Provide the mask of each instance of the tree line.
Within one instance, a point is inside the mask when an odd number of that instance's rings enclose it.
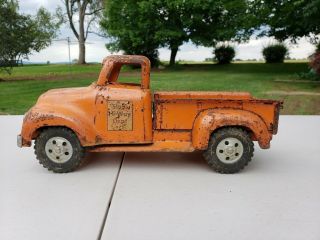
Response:
[[[191,42],[198,46],[214,47],[223,42],[240,42],[248,40],[252,35],[258,37],[271,36],[281,42],[287,39],[294,41],[302,37],[308,37],[313,43],[317,43],[320,29],[320,0],[179,0],[63,0],[63,5],[57,9],[56,14],[51,14],[42,7],[35,16],[25,15],[18,12],[18,0],[0,0],[0,36],[1,40],[0,51],[0,62],[16,59],[26,58],[32,51],[39,51],[48,46],[56,35],[60,26],[64,23],[69,25],[79,44],[79,64],[85,64],[85,43],[89,34],[96,33],[106,37],[106,47],[112,52],[122,51],[127,54],[139,54],[148,56],[154,66],[159,62],[158,49],[165,46],[171,50],[170,65],[175,64],[175,59],[180,46],[184,43]]]
[[[157,63],[158,47],[167,47],[171,50],[170,65],[174,65],[177,52],[182,43],[191,41],[196,45],[215,47],[219,43],[229,41],[244,41],[254,34],[258,37],[267,36],[272,36],[281,41],[288,39],[295,41],[300,37],[309,36],[310,40],[317,41],[316,37],[319,33],[320,11],[320,0],[194,0],[119,0],[113,1],[108,0],[105,5],[101,26],[111,40],[106,47],[112,51],[122,50],[129,54],[143,54],[149,57],[153,63]]]

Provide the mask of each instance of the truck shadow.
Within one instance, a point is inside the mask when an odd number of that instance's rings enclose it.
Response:
[[[160,168],[177,169],[186,168],[205,169],[210,170],[202,156],[201,152],[185,153],[159,152],[155,153],[144,153],[136,152],[134,153],[126,153],[125,156],[123,166],[131,168],[137,168],[135,167],[144,168]]]
[[[201,152],[185,153],[163,153],[165,152],[149,153],[151,152],[145,153],[141,152],[137,153],[125,153],[124,158],[122,153],[90,153],[92,152],[86,154],[86,163],[81,167],[81,171],[90,168],[90,169],[98,167],[107,167],[110,165],[108,160],[117,159],[121,162],[123,156],[123,161],[122,168],[129,168],[165,168],[173,170],[173,169],[190,168],[200,169],[204,170],[211,171],[210,167],[208,166],[206,162],[203,158]]]
[[[98,168],[105,168],[114,167],[115,165],[120,167],[121,162],[123,158],[122,168],[138,169],[161,169],[168,170],[191,169],[205,171],[215,173],[209,166],[202,156],[201,152],[184,153],[160,152],[155,153],[149,152],[142,152],[112,153],[94,153],[90,152],[86,154],[86,160],[87,160],[79,170],[82,171],[92,170]],[[271,163],[265,159],[258,159],[262,157],[254,157],[247,167],[240,172],[243,173],[253,173],[255,174],[261,171],[269,169],[268,165]]]

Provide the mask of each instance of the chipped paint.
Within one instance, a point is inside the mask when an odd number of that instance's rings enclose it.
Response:
[[[47,114],[31,111],[29,111],[26,115],[24,119],[24,121],[28,121],[36,123],[39,122],[52,119],[54,118],[54,115],[52,114]]]

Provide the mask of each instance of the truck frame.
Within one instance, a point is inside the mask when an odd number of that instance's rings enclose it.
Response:
[[[150,61],[145,56],[129,55],[113,55],[103,59],[103,66],[97,81],[87,87],[50,90],[40,96],[36,104],[25,114],[21,132],[18,136],[17,141],[19,147],[31,146],[32,140],[35,140],[35,153],[40,163],[49,170],[60,173],[73,171],[83,163],[85,151],[96,152],[184,152],[203,151],[203,156],[214,170],[221,173],[235,173],[244,168],[252,158],[254,148],[253,141],[257,141],[260,147],[264,149],[269,148],[272,135],[277,134],[279,111],[282,105],[282,101],[256,99],[246,92],[201,92],[191,91],[179,92],[175,91],[171,92],[160,91],[153,94],[150,88]],[[122,65],[141,65],[141,84],[117,82]]]

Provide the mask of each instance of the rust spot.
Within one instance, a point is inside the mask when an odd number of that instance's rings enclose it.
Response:
[[[100,137],[102,136],[97,135],[95,138],[95,143],[98,144],[102,142],[104,140]]]
[[[85,136],[80,136],[79,139],[80,137],[80,142],[87,142],[87,140]],[[79,136],[79,135],[78,134],[78,136]]]
[[[56,117],[52,114],[45,114],[37,112],[30,111],[25,117],[25,121],[30,121],[36,123],[46,120],[54,119]]]

